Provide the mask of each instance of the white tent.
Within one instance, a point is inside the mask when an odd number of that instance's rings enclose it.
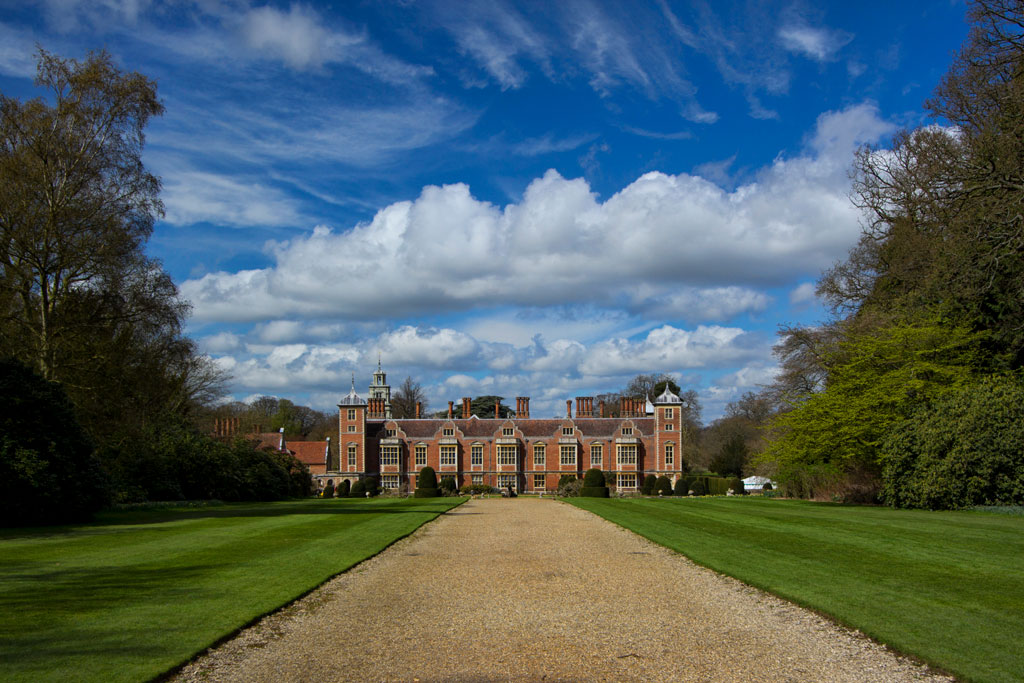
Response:
[[[766,483],[771,484],[772,488],[776,488],[775,482],[766,477],[758,476],[751,476],[742,480],[743,482],[745,491],[749,492],[756,491],[761,491]]]

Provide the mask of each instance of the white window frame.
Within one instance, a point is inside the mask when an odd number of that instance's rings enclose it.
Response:
[[[543,474],[533,474],[533,489],[539,491],[546,490],[546,476]]]
[[[349,425],[347,429],[348,434],[349,433],[356,433],[357,430],[356,425]]]
[[[502,429],[502,435],[505,437],[510,437],[514,436],[514,428],[507,427]]]
[[[618,473],[617,478],[617,488],[626,490],[631,489],[636,489],[637,485],[637,474],[630,472],[628,473]]]
[[[471,466],[482,466],[483,462],[483,445],[479,443],[475,443],[471,445]]]
[[[485,482],[483,480],[484,478],[484,474],[471,474],[471,483],[475,485],[481,485]]]
[[[577,464],[577,449],[575,444],[562,444],[559,446],[560,466],[571,466],[575,467]]]
[[[417,444],[415,447],[415,466],[419,468],[425,467],[427,465],[428,451],[426,444]]]
[[[674,408],[665,408],[663,415],[664,419],[668,420],[674,418]]]
[[[442,436],[454,436],[454,428],[449,427],[445,427],[442,431]]]
[[[441,445],[440,448],[439,465],[443,467],[454,467],[457,463],[457,447],[454,445]]]
[[[621,432],[622,436],[631,436],[633,433],[633,428],[631,427],[622,427]]]
[[[674,443],[667,443],[665,446],[664,461],[666,466],[674,466]]]
[[[400,457],[399,446],[391,445],[381,446],[381,458],[380,462],[381,466],[398,466]]]
[[[513,445],[498,444],[497,449],[497,464],[500,466],[513,466],[517,465],[517,447]]]
[[[540,466],[542,467],[546,466],[546,444],[538,443],[533,445],[533,463],[535,467]],[[538,458],[538,453],[540,454],[540,458]]]
[[[356,444],[349,444],[347,448],[347,460],[349,468],[353,468],[357,467],[357,460],[358,450]]]
[[[386,474],[381,476],[381,488],[389,490],[398,490],[400,486],[400,475],[390,475]]]
[[[347,412],[347,420],[352,421],[356,420],[356,410],[354,409],[348,409]]]
[[[591,467],[601,467],[603,463],[603,444],[591,444],[590,451],[591,463]]]
[[[616,461],[619,466],[624,465],[637,465],[637,448],[636,444],[617,444],[616,449]]]
[[[562,436],[570,437],[575,435],[575,429],[572,427],[562,427]]]
[[[513,490],[518,492],[518,475],[509,473],[505,474],[498,473],[498,488],[504,490],[510,485],[512,486]]]

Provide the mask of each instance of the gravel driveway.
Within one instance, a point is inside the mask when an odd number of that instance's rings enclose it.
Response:
[[[504,681],[508,680],[593,681],[950,681],[896,656],[861,635],[836,626],[810,612],[699,567],[682,557],[573,506],[547,499],[497,499],[471,500],[284,610],[268,618],[188,666],[175,681]]]

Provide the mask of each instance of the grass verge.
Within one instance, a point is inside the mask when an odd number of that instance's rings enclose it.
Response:
[[[381,498],[365,500],[312,500],[172,509],[164,508],[105,512],[93,524],[50,528],[0,530],[0,681],[90,680],[146,681],[180,664],[228,634],[304,594],[331,577],[370,557],[466,499],[462,498],[411,499]]]
[[[980,512],[933,512],[749,498],[657,499],[611,499],[577,498],[570,502],[688,557],[697,563],[823,613],[890,646],[971,681],[1024,681],[1024,651],[1020,643],[1024,622],[1024,518]]]

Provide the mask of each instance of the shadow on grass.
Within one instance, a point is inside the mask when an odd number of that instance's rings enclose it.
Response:
[[[10,635],[9,624],[19,622],[14,613],[30,611],[36,614],[41,608],[40,594],[45,595],[46,612],[42,618],[59,620],[68,615],[79,615],[95,611],[103,611],[118,603],[131,604],[153,601],[167,602],[183,595],[194,601],[204,578],[227,565],[223,564],[209,564],[178,567],[141,567],[137,565],[120,567],[64,568],[41,569],[38,562],[0,563],[4,585],[12,585],[13,589],[0,593],[0,628],[4,633],[4,648]]]
[[[118,511],[108,510],[97,513],[95,521],[83,524],[46,527],[0,528],[0,540],[85,535],[103,533],[104,527],[156,524],[165,522],[223,518],[279,517],[299,515],[375,515],[442,514],[453,508],[445,504],[425,502],[409,498],[389,504],[392,499],[347,499],[230,503],[219,506]]]

